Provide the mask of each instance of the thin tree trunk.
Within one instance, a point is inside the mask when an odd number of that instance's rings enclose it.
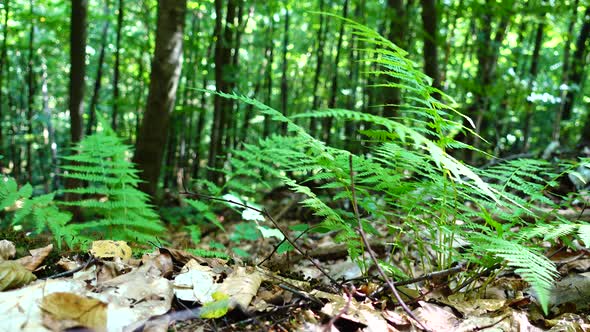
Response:
[[[531,62],[531,65],[529,73],[530,85],[530,90],[532,93],[534,84],[538,71],[539,57],[540,51],[542,44],[544,32],[545,22],[543,21],[538,24],[536,32],[535,41]],[[534,102],[528,101],[525,109],[525,113],[523,132],[523,152],[528,152],[530,145],[530,139]],[[540,19],[544,19],[545,14],[544,16]]]
[[[328,103],[328,108],[335,108],[338,94],[338,70],[340,61],[340,57],[344,32],[344,22],[341,22],[338,39],[336,47],[336,53],[334,61],[334,67],[330,95]],[[325,143],[329,145],[330,143],[332,125],[333,121],[333,117],[328,117],[323,120],[322,126],[323,136],[322,138]],[[342,16],[347,19],[348,11],[348,5],[349,1],[345,0],[343,5],[343,9]]]
[[[408,29],[406,10],[403,0],[388,0],[388,6],[391,11],[389,30],[388,39],[400,48],[406,48],[405,40]],[[384,102],[383,115],[385,117],[392,117],[396,116],[402,101],[400,88],[395,87],[387,88]],[[394,79],[391,83],[396,83],[399,81]]]
[[[266,86],[267,90],[266,99],[266,105],[272,106],[272,98],[273,78],[272,74],[273,74],[272,68],[274,60],[274,43],[273,39],[274,27],[274,21],[275,20],[271,19],[267,40],[268,40],[267,51],[266,55],[268,60],[267,62],[266,77]],[[269,116],[265,116],[263,127],[263,137],[265,138],[270,135],[271,127],[271,120]]]
[[[568,27],[566,38],[564,45],[562,66],[562,70],[561,85],[568,86],[570,77],[570,67],[571,43],[573,39],[573,29],[575,24],[577,20],[577,12],[579,0],[575,0],[572,6],[573,11]],[[561,124],[563,109],[565,105],[565,101],[567,93],[567,89],[561,90],[561,98],[562,102],[560,103],[559,108],[556,113],[553,127],[552,140],[558,142],[560,138]]]
[[[100,96],[100,92],[103,73],[103,68],[106,50],[107,43],[108,31],[110,23],[108,18],[110,13],[110,8],[109,0],[105,0],[104,6],[104,10],[103,14],[106,20],[104,23],[101,35],[101,47],[99,52],[99,56],[97,64],[97,70],[93,93],[89,107],[89,117],[86,129],[86,135],[91,135],[96,121],[96,108]]]
[[[316,62],[313,85],[313,89],[312,91],[313,95],[312,106],[311,110],[314,111],[318,109],[320,100],[320,94],[318,90],[321,74],[324,55],[325,37],[324,30],[327,30],[324,25],[325,25],[324,15],[319,15],[319,27],[317,35]],[[316,137],[318,128],[318,123],[317,119],[312,117],[310,120],[310,134]],[[324,4],[325,0],[319,0],[319,11],[322,12],[324,11]]]
[[[576,49],[572,56],[570,83],[564,100],[563,101],[563,107],[562,120],[569,120],[571,117],[572,111],[577,93],[583,77],[586,60],[585,60],[588,49],[587,48],[587,42],[590,36],[590,7],[589,5],[583,15],[583,24],[582,26],[576,42]]]
[[[2,93],[3,86],[4,70],[4,66],[7,61],[7,48],[8,26],[8,19],[10,7],[10,0],[4,0],[4,21],[3,19],[2,45],[0,51],[0,123],[3,123],[4,119],[3,104],[4,106],[4,93]],[[0,125],[0,151],[4,151],[4,133]],[[1,169],[4,165],[3,159],[0,159],[0,167]],[[8,88],[7,91],[8,94]]]
[[[287,79],[288,65],[287,55],[288,51],[289,37],[289,11],[287,7],[285,10],[284,33],[283,45],[282,56],[282,66],[281,89],[281,111],[284,116],[288,116],[288,111],[287,107],[288,99],[288,83]],[[283,122],[281,124],[281,134],[286,136],[287,130],[287,123]]]
[[[169,129],[170,117],[174,107],[179,79],[181,73],[182,63],[183,34],[187,0],[159,0],[158,5],[158,19],[156,35],[156,44],[150,77],[150,84],[146,109],[137,140],[134,161],[141,172],[140,177],[146,182],[140,183],[140,189],[146,193],[153,196],[156,192],[161,171],[164,152]]]
[[[50,153],[49,153],[51,162],[48,168],[50,170],[46,179],[46,189],[48,193],[55,189],[59,188],[58,165],[58,158],[57,145],[55,137],[55,130],[52,121],[53,117],[51,108],[49,106],[48,77],[46,60],[43,60],[41,68],[42,68],[42,76],[41,89],[43,105],[43,112],[47,120],[47,145],[49,148]]]
[[[236,9],[235,4],[235,0],[228,0],[225,24],[225,28],[223,32],[222,15],[222,0],[215,0],[216,20],[216,26],[215,31],[217,38],[215,49],[215,71],[216,87],[218,91],[226,92],[229,85],[225,76],[226,71],[230,69],[231,60],[232,38],[233,34],[232,27]],[[223,165],[225,160],[224,151],[222,144],[225,132],[226,113],[230,111],[231,104],[224,98],[218,95],[214,95],[214,115],[211,133],[211,139],[208,159],[209,171],[207,177],[210,181],[219,184],[223,182],[222,174],[218,171],[223,168]]]
[[[116,47],[115,56],[114,70],[113,81],[113,97],[112,116],[111,123],[112,129],[116,131],[118,126],[119,106],[119,99],[120,89],[119,85],[120,75],[120,55],[121,45],[122,31],[124,16],[124,0],[119,0],[119,3],[117,17],[117,25],[116,34],[115,49]]]
[[[27,68],[27,84],[28,90],[27,97],[27,128],[26,149],[26,169],[27,179],[29,183],[33,183],[33,161],[32,157],[33,129],[33,119],[34,107],[35,85],[34,62],[34,40],[35,36],[34,1],[30,0],[29,2],[30,12],[29,12],[31,21],[29,33],[29,38]]]
[[[87,24],[88,0],[72,0],[70,44],[71,44],[70,51],[71,66],[70,71],[70,97],[69,104],[71,127],[71,142],[75,144],[81,140],[83,135],[83,116],[84,110],[83,105],[85,81],[85,72],[86,68],[85,59]]]
[[[438,15],[435,0],[421,0],[422,4],[422,16],[424,31],[424,68],[425,74],[433,79],[432,86],[437,89],[441,89],[441,76],[439,68],[438,49]]]
[[[203,93],[201,93],[200,102],[200,107],[197,122],[196,135],[194,139],[195,149],[195,153],[193,159],[192,179],[196,179],[199,178],[200,169],[201,165],[200,165],[202,153],[201,151],[203,134],[204,129],[205,125],[206,107],[206,95]],[[211,68],[210,61],[215,44],[215,39],[213,39],[210,44],[207,50],[206,56],[208,68],[208,72]],[[207,79],[207,75],[204,74],[202,80],[202,90],[206,89],[208,81]]]

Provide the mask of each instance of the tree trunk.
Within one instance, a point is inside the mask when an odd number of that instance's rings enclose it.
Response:
[[[576,42],[576,49],[573,54],[571,66],[571,77],[567,92],[564,100],[562,100],[563,106],[562,120],[570,120],[576,96],[583,78],[586,61],[586,57],[588,49],[587,46],[587,42],[590,36],[590,6],[588,6],[583,15],[583,24],[582,26]]]
[[[4,119],[3,104],[4,106],[4,94],[2,93],[4,73],[4,66],[6,62],[7,52],[8,21],[9,12],[10,6],[10,0],[4,0],[4,15],[3,26],[4,28],[2,34],[2,45],[0,51],[0,123],[3,123]],[[0,124],[0,151],[4,151],[4,133]],[[0,167],[1,169],[4,165],[3,159],[0,159]]]
[[[388,6],[391,12],[388,39],[400,48],[406,48],[405,39],[408,28],[406,12],[403,0],[388,0]],[[397,115],[397,112],[401,103],[401,92],[399,88],[394,87],[387,88],[384,102],[383,115],[385,117],[393,117]],[[393,79],[391,83],[397,83],[400,81]]]
[[[77,143],[82,139],[83,133],[83,117],[84,109],[83,105],[85,85],[85,71],[86,69],[85,58],[87,26],[88,0],[72,0],[71,22],[70,45],[71,43],[70,52],[71,65],[70,72],[70,96],[69,100],[71,141],[73,144]]]
[[[422,4],[422,16],[424,32],[423,41],[424,39],[424,73],[433,79],[432,86],[437,89],[441,89],[441,77],[439,68],[438,51],[438,18],[435,0],[421,0]],[[439,96],[435,93],[435,97]]]
[[[119,3],[117,17],[117,25],[116,36],[115,49],[116,47],[115,56],[114,70],[113,81],[113,99],[112,114],[111,125],[113,130],[116,131],[118,126],[119,106],[119,95],[120,91],[119,87],[120,73],[120,60],[121,40],[123,23],[124,15],[124,0],[119,0]]]
[[[225,28],[223,32],[222,15],[222,0],[215,0],[216,19],[215,32],[217,39],[215,49],[215,70],[216,90],[223,92],[228,92],[229,83],[226,76],[227,71],[231,69],[231,52],[233,43],[232,38],[233,35],[232,26],[235,16],[236,6],[236,0],[228,0],[225,24]],[[228,107],[232,105],[224,98],[218,95],[214,95],[214,116],[211,131],[211,140],[209,148],[208,164],[210,169],[207,176],[208,180],[219,184],[223,182],[222,173],[218,172],[223,166],[225,160],[222,143],[224,137],[226,122],[226,114],[232,110]]]
[[[565,40],[563,53],[561,85],[568,86],[570,77],[570,67],[571,43],[573,39],[573,29],[577,19],[577,12],[579,0],[575,0],[572,6],[572,10],[573,10],[568,27],[567,34]],[[567,93],[565,89],[561,91],[561,102],[555,116],[555,118],[553,126],[552,141],[559,141],[560,137],[561,125],[564,103]]]
[[[542,44],[544,32],[545,22],[540,22],[538,25],[536,30],[535,41],[533,52],[531,59],[531,65],[529,73],[530,87],[530,92],[533,92],[534,81],[535,81],[538,71],[539,57],[540,51]],[[527,101],[525,112],[525,117],[523,123],[523,152],[528,152],[530,145],[530,141],[532,120],[534,103],[531,101]],[[543,20],[545,15],[543,15],[542,20]]]
[[[289,39],[289,12],[288,8],[285,8],[284,34],[282,54],[282,66],[281,89],[281,111],[284,116],[288,116],[287,101],[288,103],[288,79],[287,81],[288,62],[287,58]],[[283,122],[281,124],[281,134],[286,136],[287,130],[287,123]]]
[[[335,108],[338,94],[338,70],[340,61],[340,57],[344,32],[344,22],[341,22],[338,39],[336,47],[336,53],[334,61],[334,67],[330,95],[328,103],[328,108]],[[332,127],[333,119],[332,117],[326,117],[322,123],[323,141],[328,145],[330,144],[331,132]],[[348,11],[348,5],[349,1],[345,0],[343,5],[343,9],[342,16],[347,19]]]
[[[168,132],[171,112],[173,111],[182,64],[183,33],[187,0],[159,0],[155,50],[152,64],[147,104],[137,140],[134,161],[141,172],[140,177],[146,182],[140,183],[140,189],[151,196],[156,194]]]
[[[324,54],[325,36],[324,30],[328,30],[324,26],[324,15],[319,15],[319,27],[317,35],[316,62],[313,85],[313,89],[312,91],[313,95],[312,106],[311,110],[313,111],[317,110],[319,106],[320,96],[318,89],[321,76],[322,66]],[[310,120],[310,133],[313,137],[317,135],[318,126],[317,119],[312,117]],[[319,11],[322,12],[324,11],[324,4],[325,0],[319,0]]]
[[[108,33],[109,25],[109,6],[110,8],[109,0],[105,0],[104,6],[104,10],[103,14],[106,20],[104,23],[101,35],[101,47],[99,53],[99,57],[97,63],[97,70],[94,87],[93,89],[93,93],[89,107],[89,117],[86,129],[86,135],[91,135],[96,121],[96,107],[99,101],[101,85],[103,73],[103,68],[106,50]]]
[[[274,60],[274,43],[273,39],[274,27],[274,21],[275,20],[271,19],[268,35],[267,53],[266,54],[268,61],[267,60],[266,79],[266,87],[267,91],[266,98],[266,105],[272,106],[273,71],[272,68]],[[272,124],[269,116],[265,116],[263,127],[263,137],[265,138],[270,135],[271,127]]]
[[[34,97],[36,88],[35,87],[34,60],[35,55],[34,44],[35,30],[36,28],[34,22],[35,21],[34,14],[34,0],[29,0],[31,23],[29,33],[29,38],[27,68],[27,84],[28,90],[27,97],[27,127],[26,150],[26,169],[27,179],[29,183],[33,183],[33,160],[32,156],[33,130]]]

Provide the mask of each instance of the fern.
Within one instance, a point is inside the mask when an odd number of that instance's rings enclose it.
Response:
[[[80,208],[90,215],[90,219],[82,223],[69,225],[69,228],[78,234],[77,238],[79,242],[89,241],[98,238],[105,237],[112,239],[141,242],[155,241],[165,230],[157,215],[148,203],[149,196],[137,189],[140,180],[137,175],[137,171],[129,160],[130,148],[122,143],[118,137],[103,123],[103,131],[84,138],[75,148],[76,154],[64,157],[65,163],[62,167],[63,177],[87,181],[88,185],[84,187],[60,190],[61,194],[76,194],[79,199],[72,201],[61,201],[60,205],[67,207],[72,206]]]
[[[377,64],[379,68],[367,74],[396,78],[396,83],[380,83],[376,86],[401,88],[404,92],[405,103],[400,106],[400,117],[392,118],[341,109],[315,110],[286,117],[280,112],[251,98],[237,94],[202,90],[254,106],[262,115],[287,124],[288,136],[272,136],[233,152],[229,166],[225,171],[228,183],[218,193],[237,187],[234,182],[249,183],[249,188],[278,179],[292,190],[305,196],[300,203],[314,211],[323,221],[314,231],[331,231],[336,241],[348,243],[349,255],[363,265],[361,242],[355,230],[357,223],[350,209],[350,186],[349,151],[328,146],[308,133],[294,122],[299,119],[332,117],[337,120],[363,122],[366,129],[361,132],[371,144],[369,154],[353,156],[356,189],[363,227],[372,236],[390,237],[395,247],[408,252],[407,239],[412,241],[412,246],[422,254],[421,263],[425,268],[446,267],[456,261],[466,259],[483,267],[491,267],[500,262],[515,269],[534,289],[544,310],[547,311],[548,297],[556,272],[555,267],[544,255],[533,239],[553,239],[577,233],[586,243],[590,243],[590,227],[549,225],[543,230],[537,229],[546,213],[536,206],[557,208],[545,195],[545,190],[555,177],[547,163],[525,159],[501,163],[482,171],[465,165],[448,153],[450,149],[475,149],[452,138],[457,131],[472,132],[460,122],[474,126],[469,119],[444,102],[452,99],[430,86],[430,79],[418,70],[418,66],[406,57],[407,53],[372,30],[348,19],[343,19],[352,29],[354,34],[367,45],[367,61]],[[375,225],[385,224],[390,234],[379,234]],[[329,195],[325,197],[310,188],[310,183]],[[397,270],[396,275],[412,274],[409,265],[406,271]],[[530,227],[524,221],[525,216],[538,223]],[[434,249],[437,256],[430,259],[430,249]],[[514,227],[520,227],[520,232],[514,232]],[[436,93],[442,100],[432,97]],[[465,252],[457,252],[460,246]]]
[[[63,240],[70,246],[76,236],[75,232],[66,226],[70,219],[70,214],[59,211],[53,200],[55,194],[49,194],[32,197],[32,188],[28,183],[19,189],[15,179],[8,177],[2,177],[0,180],[0,210],[5,209],[12,212],[10,216],[4,219],[4,222],[10,221],[11,226],[20,226],[24,229],[39,234],[47,230],[51,232],[59,250],[61,249]]]

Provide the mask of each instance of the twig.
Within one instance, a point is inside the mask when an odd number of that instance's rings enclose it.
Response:
[[[339,285],[341,284],[331,276],[316,262],[303,251],[289,236],[286,231],[282,229],[271,215],[266,209],[259,209],[240,202],[235,202],[231,200],[225,199],[197,193],[193,193],[185,190],[185,192],[178,193],[185,195],[191,195],[196,197],[214,201],[217,201],[234,204],[244,208],[250,209],[257,212],[262,214],[269,219],[274,226],[282,233],[284,237],[295,249],[300,254],[307,258],[313,265],[335,285]]]
[[[420,328],[426,331],[430,330],[421,323],[405,303],[398,292],[390,278],[385,273],[381,267],[372,249],[364,231],[358,208],[357,202],[354,181],[353,160],[352,153],[349,157],[349,166],[351,185],[352,206],[358,223],[357,229],[367,250],[379,273],[391,290],[399,304],[408,315],[411,318],[417,323]]]
[[[441,278],[446,276],[464,271],[465,271],[466,267],[462,264],[457,265],[457,266],[447,269],[439,271],[432,272],[418,277],[402,281],[394,282],[394,286],[400,286],[412,284],[425,280],[428,280],[437,278]],[[373,298],[380,295],[379,294],[383,291],[384,285],[369,295],[369,297]]]
[[[87,267],[96,262],[96,258],[92,257],[85,263],[85,264],[71,270],[66,271],[59,273],[53,275],[42,279],[42,280],[47,279],[54,279],[62,277],[67,277],[72,275],[75,273],[87,268]]]

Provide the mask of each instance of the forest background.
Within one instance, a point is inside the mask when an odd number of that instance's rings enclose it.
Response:
[[[434,86],[455,99],[455,108],[473,119],[477,136],[457,131],[454,138],[499,158],[519,154],[539,154],[555,141],[574,156],[590,141],[590,125],[585,77],[590,29],[590,6],[583,1],[481,1],[470,0],[448,1],[423,0],[355,1],[161,1],[162,20],[157,20],[157,1],[29,1],[3,0],[0,12],[0,150],[5,158],[0,160],[3,173],[13,175],[19,183],[30,182],[38,192],[49,192],[64,185],[59,180],[60,155],[68,155],[70,146],[96,130],[96,113],[102,114],[125,143],[137,146],[134,159],[138,164],[146,193],[155,194],[158,187],[174,191],[192,179],[205,178],[220,184],[224,179],[216,169],[222,169],[231,149],[275,133],[284,133],[287,127],[255,113],[249,105],[202,93],[198,88],[237,93],[255,98],[290,116],[316,109],[343,108],[392,117],[408,95],[403,89],[370,87],[382,83],[381,78],[363,74],[375,69],[362,50],[364,42],[347,31],[342,21],[313,13],[317,11],[334,13],[372,27],[408,52],[408,58],[422,65]],[[361,152],[364,144],[358,130],[364,127],[337,119],[297,119],[313,135],[335,146]],[[460,155],[464,161],[482,164],[488,157],[468,151]]]

